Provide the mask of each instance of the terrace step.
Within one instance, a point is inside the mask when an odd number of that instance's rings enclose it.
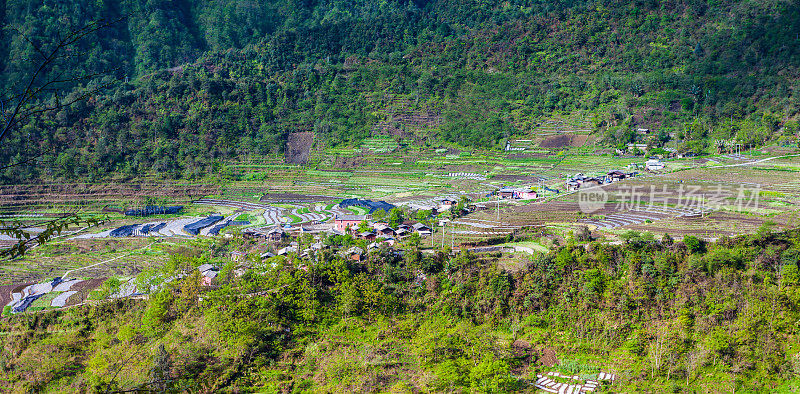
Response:
[[[671,208],[665,207],[649,206],[644,209],[640,208],[628,211],[612,213],[608,215],[603,219],[584,219],[579,221],[583,223],[591,224],[603,229],[610,229],[630,225],[641,224],[648,220],[655,221],[677,217],[691,217],[709,213],[713,210],[706,209]],[[652,215],[642,214],[644,213],[649,213]]]

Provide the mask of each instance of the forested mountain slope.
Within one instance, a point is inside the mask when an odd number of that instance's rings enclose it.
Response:
[[[60,85],[62,98],[71,90],[106,82],[111,85],[92,99],[20,124],[0,147],[3,164],[45,152],[41,165],[0,174],[5,182],[34,177],[103,177],[118,173],[135,176],[155,171],[174,177],[196,177],[208,171],[214,160],[245,154],[270,154],[282,151],[288,132],[313,130],[327,146],[355,141],[370,134],[387,102],[399,98],[419,108],[433,108],[442,119],[429,130],[440,140],[468,147],[495,147],[505,136],[525,136],[539,121],[555,114],[579,114],[615,144],[634,139],[633,128],[640,125],[676,133],[685,143],[684,150],[701,152],[708,137],[735,138],[755,145],[796,132],[798,69],[800,62],[800,5],[797,1],[635,2],[630,3],[509,1],[504,3],[452,1],[409,2],[273,1],[49,1],[15,0],[4,2],[0,59],[3,87],[14,90],[33,73],[37,45],[45,48],[59,34],[102,18],[120,21],[79,41],[72,55],[49,70],[47,77],[107,72],[92,81]]]
[[[0,390],[11,392],[191,391],[302,392],[514,392],[532,388],[537,374],[550,370],[537,361],[545,349],[555,349],[561,364],[556,369],[570,375],[613,371],[621,377],[614,386],[601,389],[614,392],[796,392],[800,381],[800,355],[797,338],[800,290],[797,261],[800,254],[800,231],[773,234],[765,227],[756,235],[705,243],[691,236],[679,242],[667,237],[657,242],[651,234],[633,235],[622,245],[568,241],[566,245],[543,255],[532,256],[519,272],[505,272],[496,256],[463,252],[450,257],[446,250],[429,255],[408,244],[402,257],[388,249],[376,250],[360,263],[323,249],[313,260],[281,256],[256,264],[241,276],[235,275],[237,264],[227,258],[243,241],[219,238],[194,241],[189,247],[180,246],[163,269],[143,272],[136,283],[160,285],[164,278],[174,278],[144,300],[116,300],[0,320],[0,330],[4,335],[0,351]],[[200,289],[198,266],[207,263],[223,266],[215,289]],[[105,294],[115,291],[111,280],[103,288]]]

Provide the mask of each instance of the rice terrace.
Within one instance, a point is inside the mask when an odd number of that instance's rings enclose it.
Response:
[[[620,3],[510,1],[500,4],[434,1],[328,2],[271,0],[262,2],[37,2],[2,3],[0,127],[0,392],[266,392],[273,393],[382,392],[403,393],[800,392],[800,367],[800,78],[800,7],[786,2]]]

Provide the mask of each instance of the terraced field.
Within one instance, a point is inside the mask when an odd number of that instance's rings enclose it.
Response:
[[[653,222],[671,218],[688,217],[698,217],[708,214],[713,211],[709,209],[675,208],[656,206],[642,206],[642,207],[625,211],[615,212],[606,216],[602,219],[579,219],[579,222],[592,225],[599,229],[610,229],[618,227],[627,226],[649,222]]]

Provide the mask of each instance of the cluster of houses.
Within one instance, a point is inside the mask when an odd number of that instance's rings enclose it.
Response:
[[[359,231],[359,226],[362,222],[369,221],[369,216],[365,215],[337,215],[334,219],[334,226],[332,230],[339,235],[350,233],[359,238],[370,240],[381,238],[394,240],[396,237],[401,238],[409,235],[413,233],[417,233],[421,236],[429,236],[432,232],[431,228],[421,223],[407,223],[401,224],[394,228],[390,227],[387,223],[378,222],[371,224],[370,228],[366,231]]]
[[[538,193],[530,187],[510,188],[512,187],[504,187],[499,189],[497,193],[501,199],[533,200],[538,198]]]
[[[447,210],[449,210],[458,205],[459,200],[453,197],[449,196],[437,199],[421,202],[409,202],[402,204],[412,211],[430,211],[432,215],[436,215]]]
[[[604,176],[589,177],[581,173],[575,175],[565,182],[567,190],[576,190],[582,187],[588,187],[601,185],[616,182],[628,178],[634,177],[639,174],[635,172],[626,173],[627,172],[617,170],[609,172]]]
[[[370,223],[370,215],[349,215],[342,214],[335,216],[332,227],[326,229],[284,226],[276,226],[268,228],[251,228],[245,229],[241,232],[245,237],[275,243],[281,243],[292,237],[293,240],[286,246],[273,253],[268,252],[263,254],[263,258],[273,257],[277,255],[286,255],[290,253],[299,253],[303,256],[307,256],[316,251],[326,248],[322,241],[321,235],[327,236],[349,234],[356,238],[370,242],[369,249],[378,248],[382,245],[394,246],[397,241],[415,233],[423,237],[429,236],[433,233],[431,228],[425,224],[408,222],[392,227],[387,223],[383,222]],[[316,242],[306,246],[302,249],[296,238],[307,233],[316,234]],[[350,256],[359,256],[364,254],[353,250]],[[369,223],[367,230],[360,225],[363,221]]]

